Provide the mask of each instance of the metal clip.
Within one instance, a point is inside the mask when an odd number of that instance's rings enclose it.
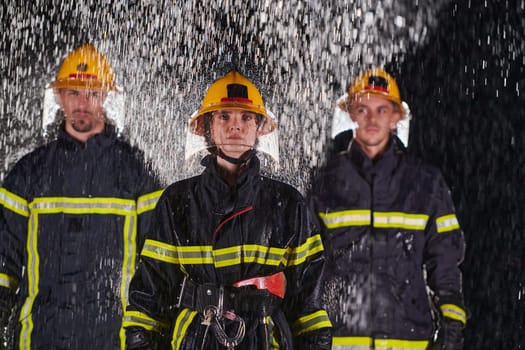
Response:
[[[177,304],[175,305],[178,309],[182,305],[184,293],[186,285],[187,277],[188,279],[187,275],[185,275],[181,285],[181,289],[178,297]]]

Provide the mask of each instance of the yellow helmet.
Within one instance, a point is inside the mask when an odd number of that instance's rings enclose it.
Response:
[[[240,110],[252,112],[264,116],[264,121],[260,128],[261,135],[267,134],[273,131],[277,125],[266,109],[261,94],[255,85],[240,73],[235,71],[231,71],[223,77],[217,80],[209,87],[200,107],[197,113],[190,119],[190,128],[193,133],[203,137],[204,133],[204,120],[203,116],[208,113],[219,110]]]
[[[61,66],[56,77],[55,81],[50,84],[50,87],[55,89],[68,88],[106,90],[117,90],[114,81],[114,75],[112,71],[111,66],[106,58],[91,44],[84,44],[66,57]]]
[[[348,90],[348,98],[339,107],[345,111],[349,111],[351,105],[356,98],[364,94],[371,94],[386,98],[399,106],[403,118],[406,114],[406,111],[402,103],[398,86],[393,77],[383,70],[379,68],[373,69],[363,73],[357,78],[355,80]]]

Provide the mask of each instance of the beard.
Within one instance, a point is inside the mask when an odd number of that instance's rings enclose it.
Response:
[[[75,131],[80,132],[88,132],[92,130],[93,128],[93,124],[90,120],[80,119],[75,119],[73,118],[71,122],[71,126]]]

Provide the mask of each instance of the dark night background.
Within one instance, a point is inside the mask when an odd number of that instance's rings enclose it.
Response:
[[[525,58],[523,48],[525,44],[524,2],[489,1],[486,8],[482,1],[468,9],[467,0],[447,6],[441,13],[439,30],[432,34],[428,45],[407,56],[396,72],[402,95],[408,101],[415,116],[412,130],[410,151],[440,166],[451,188],[459,219],[464,231],[467,245],[463,266],[465,300],[470,313],[466,335],[466,349],[525,349],[525,195],[523,183],[525,179],[524,135],[525,129]]]
[[[395,77],[400,86],[402,98],[409,103],[414,118],[411,124],[409,151],[440,167],[451,189],[460,222],[464,230],[467,246],[463,265],[465,301],[469,314],[466,336],[465,349],[525,349],[525,195],[523,183],[525,176],[524,138],[525,122],[525,0],[505,1],[492,0],[482,1],[457,0],[446,5],[439,11],[437,27],[429,33],[427,43],[395,57],[386,67]],[[33,54],[23,57],[11,54],[11,46],[16,44],[9,34],[14,29],[7,19],[12,17],[5,2],[2,6],[2,58],[9,61],[0,65],[4,91],[0,96],[0,146],[0,164],[4,163],[0,173],[9,167],[6,156],[35,142],[33,136],[39,132],[35,120],[20,120],[13,117],[18,112],[11,108],[13,95],[7,91],[5,82],[14,78],[17,65],[30,61],[40,61],[40,66],[26,75],[43,75],[28,89],[39,89],[47,83],[50,72],[54,72],[60,61],[57,48],[71,45],[72,37],[53,38],[49,35],[34,39],[48,51],[25,50]],[[16,102],[16,106],[22,108],[40,104],[41,96],[32,95],[33,100]],[[345,89],[344,82],[336,79],[330,86],[340,92]],[[112,14],[116,19],[129,17],[123,9],[122,14]],[[75,28],[74,20],[63,24]],[[241,40],[253,40],[252,36],[246,35]],[[15,129],[28,131],[20,133],[9,132]],[[196,87],[188,95],[206,85]],[[32,27],[32,23],[26,22],[25,27]],[[28,18],[42,14],[32,13]]]

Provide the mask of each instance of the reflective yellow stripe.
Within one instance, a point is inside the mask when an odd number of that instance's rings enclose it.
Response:
[[[375,339],[374,342],[376,350],[406,350],[419,349],[423,350],[427,349],[428,341],[424,340],[423,341],[419,340],[408,340],[386,339]]]
[[[466,324],[466,312],[461,308],[455,305],[451,304],[444,304],[440,306],[440,310],[441,310],[443,316],[462,322],[464,324]]]
[[[237,265],[243,263],[255,263],[272,266],[278,266],[281,264],[291,266],[301,264],[309,257],[323,250],[323,247],[320,235],[316,235],[311,237],[303,244],[298,247],[288,249],[249,244],[236,246],[214,250],[212,246],[176,246],[153,240],[147,239],[140,255],[168,263],[182,265],[214,264],[214,266],[218,268]]]
[[[6,208],[20,215],[25,217],[29,217],[29,210],[27,202],[25,199],[13,193],[2,187],[0,190],[0,204]]]
[[[373,212],[374,223],[374,227],[379,228],[395,228],[413,230],[425,230],[430,215],[422,214],[418,214],[399,212]],[[323,213],[324,212],[317,213],[327,228],[332,229],[345,227],[364,226],[371,225],[371,210],[346,210],[337,212]]]
[[[149,239],[147,239],[142,250],[141,255],[172,264],[213,264],[212,246],[175,246]]]
[[[153,192],[139,197],[137,201],[137,214],[141,214],[147,211],[153,210],[155,208],[156,204],[161,196],[163,192],[163,190],[158,190],[160,191]]]
[[[285,257],[286,261],[285,265],[290,266],[300,265],[300,264],[305,262],[306,259],[324,250],[320,234],[316,234],[308,238],[306,242],[298,247],[292,248],[288,248]]]
[[[275,266],[279,265],[286,250],[282,248],[275,248],[258,245],[243,245],[241,246],[236,246],[214,250],[213,253],[216,267],[223,267],[237,265],[242,262],[247,263],[256,263],[266,265]]]
[[[302,317],[301,317],[295,321],[292,325],[292,330],[294,335],[297,336],[302,334],[308,332],[323,328],[331,328],[332,325],[325,310],[320,310],[316,312]]]
[[[149,331],[154,331],[159,333],[164,330],[169,328],[167,324],[156,320],[152,318],[146,314],[138,311],[125,311],[123,318],[122,327],[129,327],[136,326],[141,327]]]
[[[332,229],[343,227],[354,226],[365,226],[370,225],[371,222],[370,218],[371,218],[370,210],[347,210],[338,212],[322,213],[324,212],[317,213],[322,220],[327,228]]]
[[[372,338],[368,337],[336,337],[334,336],[332,340],[332,350],[369,350],[373,343]]]
[[[374,227],[381,228],[398,228],[410,230],[424,230],[426,227],[428,221],[429,215],[423,214],[409,214],[401,212],[374,212]]]
[[[332,350],[369,350],[373,345],[375,350],[408,350],[419,349],[423,350],[427,348],[428,344],[428,340],[410,340],[388,339],[374,339],[370,337],[333,337],[332,344]]]
[[[179,350],[188,328],[197,314],[197,311],[191,311],[187,308],[183,308],[177,317],[174,328],[171,344],[172,349]]]
[[[120,215],[125,217],[123,232],[123,247],[122,276],[120,288],[121,303],[124,311],[127,301],[127,294],[130,280],[135,270],[136,258],[136,205],[134,200],[108,197],[104,198],[62,197],[40,197],[35,199],[28,205],[30,212],[28,230],[27,248],[28,256],[27,272],[28,286],[28,295],[22,307],[20,314],[21,329],[20,336],[20,349],[31,349],[31,334],[33,329],[32,310],[34,302],[39,292],[39,265],[40,259],[38,251],[38,231],[39,215],[46,214],[55,214],[59,213],[88,215],[93,214]],[[120,331],[121,349],[125,344],[124,329]]]
[[[450,231],[457,229],[461,228],[460,227],[459,223],[455,214],[451,214],[449,215],[443,216],[436,219],[437,231],[438,233],[442,233]]]
[[[18,286],[19,282],[14,278],[6,274],[0,273],[0,287],[3,287],[11,289],[16,289]]]
[[[123,250],[122,273],[120,291],[120,295],[122,310],[125,311],[128,304],[128,292],[131,279],[135,271],[136,255],[136,249],[137,251],[136,243],[137,227],[136,225],[137,215],[127,215],[125,218],[123,233]],[[119,333],[121,342],[121,350],[124,350],[126,341],[124,328],[122,326]]]
[[[134,200],[105,197],[96,198],[72,197],[44,197],[40,198],[35,198],[33,202],[29,205],[31,210],[34,210],[44,214],[62,213],[73,214],[103,214],[126,215],[133,213],[136,213],[136,204]]]
[[[20,313],[21,330],[20,335],[19,342],[21,350],[31,349],[31,335],[33,327],[32,312],[32,308],[39,291],[39,262],[37,234],[38,230],[38,215],[32,212],[29,219],[28,231],[27,248],[28,257],[27,264],[28,294],[25,300]]]

